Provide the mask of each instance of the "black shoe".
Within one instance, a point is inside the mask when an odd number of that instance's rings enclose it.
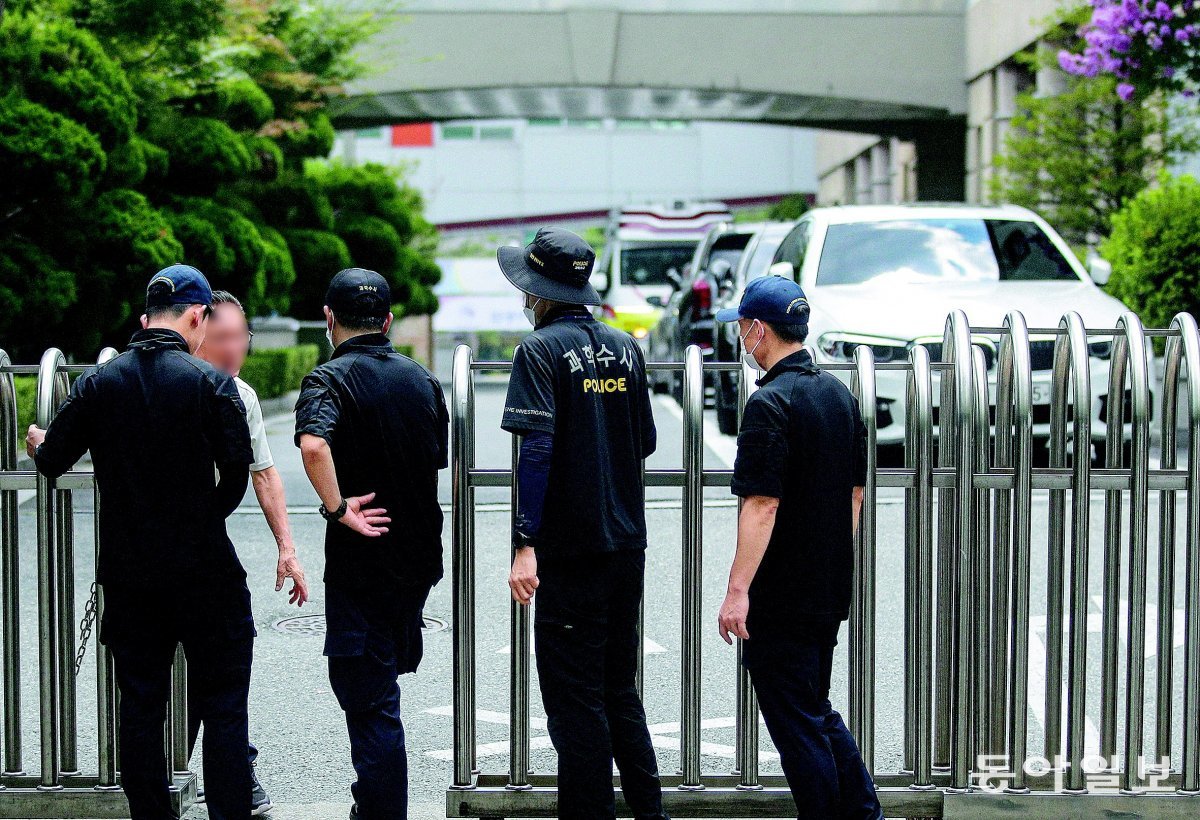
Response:
[[[349,817],[350,817],[350,820],[355,820],[359,817],[359,813],[358,809],[357,804],[352,804]]]
[[[265,814],[269,812],[273,809],[273,804],[258,779],[256,773],[252,770],[252,801],[251,816],[257,817]]]

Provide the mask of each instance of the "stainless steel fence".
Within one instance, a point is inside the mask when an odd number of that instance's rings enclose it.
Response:
[[[89,366],[69,363],[58,349],[49,349],[37,365],[14,365],[5,351],[0,351],[0,632],[3,672],[3,771],[0,775],[0,817],[40,818],[65,817],[128,817],[128,805],[119,786],[117,738],[117,693],[110,655],[93,634],[103,610],[103,590],[91,582],[85,632],[91,636],[95,662],[96,707],[80,726],[77,681],[85,650],[76,633],[75,493],[91,492],[95,511],[99,511],[100,500],[91,471],[70,471],[55,481],[18,466],[24,435],[18,424],[18,400],[14,377],[36,377],[35,419],[23,419],[47,428],[68,391],[70,377]],[[35,496],[37,616],[38,765],[34,774],[26,772],[22,663],[32,655],[22,643],[20,598],[22,561],[19,492],[32,490]],[[187,769],[187,738],[182,654],[177,661],[175,695],[166,740],[170,745],[172,798],[179,812],[196,799],[196,779]],[[97,751],[94,768],[79,759],[80,734],[94,740]],[[107,347],[97,359],[102,363],[117,354]]]
[[[1077,313],[1067,313],[1055,327],[1029,328],[1021,313],[1010,313],[1001,327],[970,327],[964,312],[950,313],[936,362],[926,346],[912,345],[906,361],[875,362],[869,347],[858,347],[853,362],[826,366],[844,374],[858,398],[872,446],[877,435],[877,376],[899,370],[906,378],[903,467],[880,467],[871,445],[848,636],[847,716],[889,817],[1079,816],[1092,811],[1131,817],[1185,817],[1200,813],[1200,337],[1194,317],[1181,312],[1167,329],[1147,330],[1129,313],[1113,328],[1086,328]],[[530,672],[528,611],[513,604],[508,771],[487,772],[477,766],[475,488],[511,486],[514,469],[482,469],[475,464],[475,374],[510,370],[509,362],[479,362],[465,345],[455,350],[452,391],[454,666],[454,761],[446,814],[453,817],[554,817],[556,796],[553,772],[530,771]],[[737,369],[738,365],[705,365],[693,346],[683,362],[648,367],[684,370],[682,469],[646,470],[645,484],[682,490],[682,619],[679,688],[681,696],[679,772],[664,778],[665,807],[676,817],[795,817],[797,810],[781,776],[760,775],[757,711],[747,676],[736,674],[736,770],[701,771],[701,625],[712,618],[700,605],[704,487],[729,485],[731,471],[704,468],[704,371]],[[898,758],[887,766],[877,761],[876,690],[901,682],[877,680],[877,499],[880,488],[903,488],[902,664],[903,709]],[[1030,731],[1030,640],[1044,617],[1044,731]],[[1111,340],[1104,437],[1093,436],[1092,344]],[[1050,406],[1034,403],[1030,337],[1053,340]],[[1150,349],[1157,338],[1164,347],[1159,464],[1150,463],[1152,411]],[[1089,617],[1096,620],[1088,576],[1096,564],[1103,568],[1098,661],[1088,654]],[[1035,414],[1048,421],[1047,466],[1035,466]],[[1032,584],[1035,543],[1045,546],[1045,584]],[[1146,686],[1147,640],[1158,657],[1154,685]],[[1177,465],[1177,427],[1187,430],[1187,466]],[[1151,522],[1158,525],[1156,568],[1147,560]],[[1091,714],[1100,716],[1095,749],[1086,741]],[[1177,537],[1176,504],[1183,501],[1183,538]],[[997,356],[990,364],[977,342],[985,339]],[[1093,512],[1092,491],[1103,492],[1102,513]],[[1182,715],[1173,715],[1172,696],[1182,691]],[[1035,514],[1046,516],[1047,528],[1034,531]],[[1151,491],[1158,493],[1158,515],[1150,514]],[[1105,458],[1092,466],[1093,443]],[[1182,664],[1172,653],[1182,639]]]

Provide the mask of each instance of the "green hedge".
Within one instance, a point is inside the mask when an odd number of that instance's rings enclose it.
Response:
[[[299,389],[302,379],[318,364],[319,350],[317,345],[303,344],[298,346],[254,351],[247,359],[240,372],[240,377],[254,388],[261,399],[274,398]]]

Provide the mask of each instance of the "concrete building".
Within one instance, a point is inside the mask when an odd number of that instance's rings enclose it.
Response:
[[[964,152],[964,198],[971,202],[988,202],[993,157],[1002,149],[1008,124],[1015,112],[1017,95],[1031,88],[1050,95],[1061,88],[1062,75],[1055,69],[1035,73],[1014,58],[1020,53],[1035,48],[1043,32],[1042,23],[1056,12],[1058,0],[965,0],[962,40],[943,45],[965,55],[961,91],[966,103],[966,128]],[[822,204],[879,203],[918,199],[914,182],[919,162],[914,145],[900,138],[839,132],[822,132],[817,136],[818,202]]]
[[[695,121],[597,118],[539,118],[523,119],[456,120],[342,131],[333,154],[352,161],[407,165],[407,181],[425,195],[427,217],[445,230],[480,228],[516,218],[554,217],[558,222],[601,224],[610,208],[631,203],[680,199],[756,201],[798,192],[815,193],[814,131],[778,125]]]

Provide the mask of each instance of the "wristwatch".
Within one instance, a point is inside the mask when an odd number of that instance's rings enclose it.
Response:
[[[322,503],[319,507],[318,512],[326,521],[335,522],[341,519],[346,513],[348,504],[346,499],[342,498],[340,505],[335,510],[331,511]]]

